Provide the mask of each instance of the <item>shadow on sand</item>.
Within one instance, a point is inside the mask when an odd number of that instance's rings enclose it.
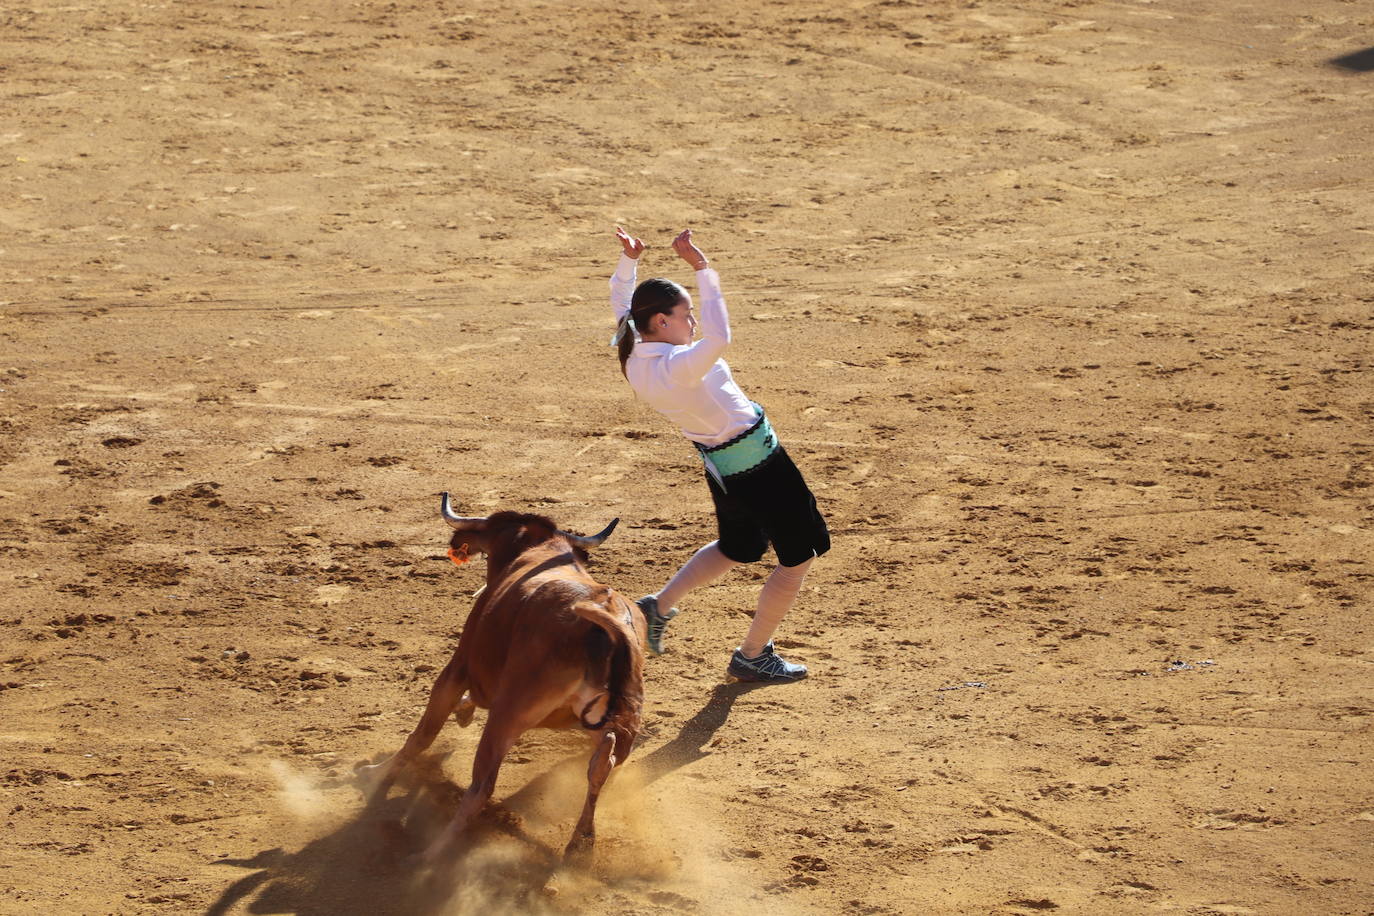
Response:
[[[1374,71],[1374,47],[1373,47],[1331,59],[1329,63],[1339,68],[1355,72],[1367,72]]]
[[[463,790],[442,774],[443,755],[427,755],[414,766],[401,786],[403,794],[364,807],[346,822],[292,854],[275,847],[249,859],[221,860],[215,864],[255,870],[231,884],[206,911],[206,916],[220,916],[240,907],[247,913],[293,913],[302,916],[322,916],[478,913],[507,910],[538,911],[546,901],[550,879],[563,867],[562,851],[525,832],[520,812],[533,808],[568,766],[585,767],[585,755],[570,756],[498,803],[489,803],[470,832],[467,847],[442,874],[422,869],[413,858],[441,831],[456,810]],[[673,740],[642,757],[632,757],[625,763],[645,785],[709,754],[704,748],[727,719],[737,698],[758,685],[717,685],[701,710],[683,725]],[[570,831],[576,812],[567,820]]]
[[[313,916],[329,914],[377,914],[381,916],[483,911],[483,902],[495,901],[533,910],[549,879],[561,863],[561,853],[524,833],[519,820],[502,805],[490,805],[473,829],[469,847],[443,873],[422,868],[414,858],[443,827],[456,809],[463,791],[441,774],[442,755],[431,755],[419,760],[402,787],[405,793],[361,808],[352,818],[291,854],[277,847],[245,860],[222,860],[214,864],[257,870],[230,885],[206,911],[208,916],[227,913],[239,906],[247,913],[291,913]],[[499,868],[494,857],[483,851],[500,849]]]

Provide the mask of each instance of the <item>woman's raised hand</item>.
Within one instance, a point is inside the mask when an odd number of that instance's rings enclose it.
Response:
[[[621,244],[625,254],[632,259],[638,259],[647,247],[640,239],[630,236],[622,227],[616,226],[616,237]]]
[[[691,229],[685,229],[672,241],[672,249],[695,270],[704,269],[708,264],[707,258],[693,242]]]

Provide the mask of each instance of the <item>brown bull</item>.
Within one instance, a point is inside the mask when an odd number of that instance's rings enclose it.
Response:
[[[465,727],[477,706],[490,710],[474,759],[471,782],[448,829],[430,846],[425,859],[435,864],[450,847],[492,794],[505,755],[525,731],[533,727],[578,728],[595,733],[585,806],[564,855],[589,850],[594,840],[594,813],[600,791],[611,770],[628,755],[641,729],[644,622],[635,604],[591,578],[585,567],[586,552],[608,538],[616,522],[594,537],[567,534],[545,517],[503,511],[482,519],[454,515],[445,492],[440,511],[453,530],[449,555],[460,563],[470,551],[487,554],[487,581],[465,623],[456,652],[436,681],[421,720],[400,751],[388,761],[366,769],[377,779],[372,799],[383,799],[400,770],[431,745],[450,713]]]

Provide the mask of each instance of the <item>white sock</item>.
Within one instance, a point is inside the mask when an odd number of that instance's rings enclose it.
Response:
[[[759,596],[757,608],[751,626],[739,650],[747,658],[754,658],[759,655],[796,599],[814,557],[794,567],[778,566],[769,577]]]
[[[696,588],[714,581],[738,564],[724,555],[718,545],[718,541],[713,541],[700,549],[686,562],[656,596],[661,614],[667,615],[672,607],[689,592]]]

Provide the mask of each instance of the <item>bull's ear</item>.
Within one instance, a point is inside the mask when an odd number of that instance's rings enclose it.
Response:
[[[560,530],[558,533],[566,538],[573,544],[588,550],[598,547],[609,537],[618,524],[620,519],[616,518],[602,531],[596,535],[590,537],[572,534]]]
[[[451,508],[449,492],[443,492],[441,500],[441,514],[448,525],[457,531],[466,532],[472,531],[482,528],[487,521],[485,517],[464,517],[457,514]]]

